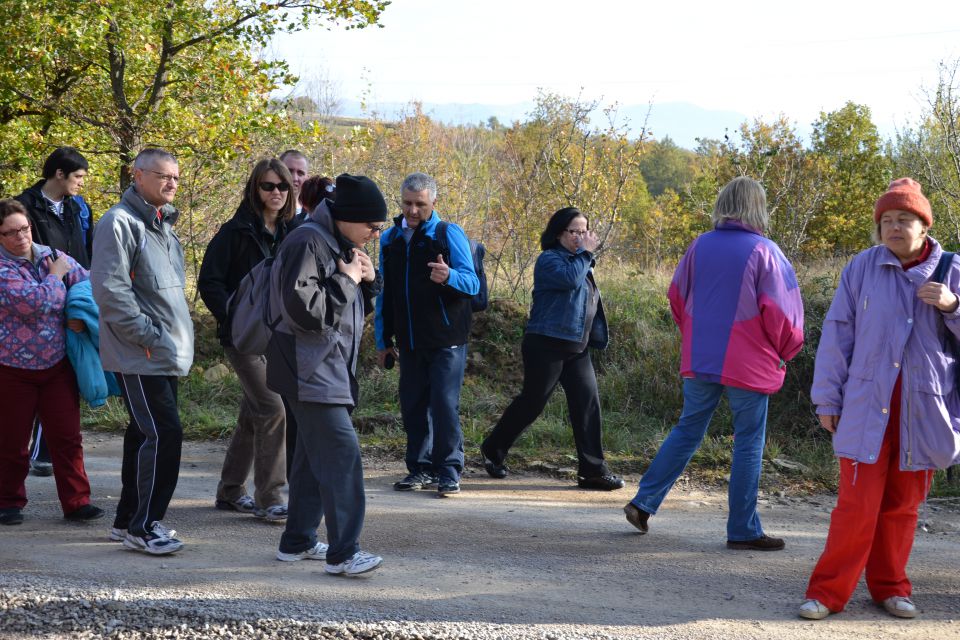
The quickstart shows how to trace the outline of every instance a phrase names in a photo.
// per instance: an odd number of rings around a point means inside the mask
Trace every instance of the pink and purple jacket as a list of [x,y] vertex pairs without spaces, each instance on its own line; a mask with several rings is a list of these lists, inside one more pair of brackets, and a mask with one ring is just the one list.
[[[33,370],[49,369],[66,357],[65,332],[65,309],[67,286],[55,275],[50,275],[46,258],[52,254],[50,247],[33,243],[35,262],[14,256],[0,248],[0,364],[14,368]],[[67,255],[71,269],[65,277],[66,285],[70,285],[88,278],[88,272]]]
[[748,226],[728,219],[693,241],[676,269],[668,294],[674,319],[682,335],[680,375],[767,394],[775,393],[783,384],[786,364],[803,346],[803,306],[795,273],[790,263],[776,244]]

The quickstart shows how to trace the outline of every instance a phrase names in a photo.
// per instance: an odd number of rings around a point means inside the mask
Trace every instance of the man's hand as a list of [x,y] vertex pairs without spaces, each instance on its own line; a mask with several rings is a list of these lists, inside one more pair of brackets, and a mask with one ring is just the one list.
[[337,260],[338,270],[352,279],[357,285],[361,281],[363,270],[360,260],[355,258],[349,263],[344,262],[342,258]]
[[83,320],[79,319],[68,319],[66,323],[67,328],[76,333],[82,333],[86,331],[86,325]]
[[388,357],[393,359],[394,363],[398,358],[398,350],[394,347],[390,347],[382,350],[378,350],[377,355],[377,364],[382,368],[392,368],[387,366],[388,362]]
[[822,428],[823,428],[831,433],[835,433],[839,420],[840,416],[834,415],[818,415],[819,420]]
[[359,262],[361,266],[361,280],[367,282],[373,282],[376,277],[376,271],[371,259],[368,254],[357,248],[353,248],[354,260]]
[[67,259],[66,254],[61,252],[55,261],[52,256],[47,256],[49,273],[52,274],[61,279],[69,272],[71,267],[69,262]]
[[436,262],[430,262],[426,265],[431,269],[430,280],[435,283],[443,285],[448,281],[450,269],[448,265],[443,261],[443,256],[438,254]]

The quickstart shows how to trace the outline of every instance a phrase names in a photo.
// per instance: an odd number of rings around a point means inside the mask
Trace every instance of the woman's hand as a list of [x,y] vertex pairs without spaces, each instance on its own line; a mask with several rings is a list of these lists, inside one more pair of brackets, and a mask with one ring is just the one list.
[[599,239],[593,230],[587,230],[583,237],[581,245],[584,250],[593,253],[599,245]]
[[54,260],[52,256],[47,257],[49,273],[52,274],[61,279],[70,271],[71,267],[65,253],[60,252],[57,258]]
[[925,303],[934,306],[944,313],[951,313],[956,310],[960,301],[956,295],[950,291],[948,287],[942,283],[928,282],[919,288],[917,294],[918,298]]
[[86,331],[86,325],[84,321],[80,319],[68,319],[66,325],[69,329],[76,333],[82,333]]
[[834,415],[818,415],[821,427],[830,432],[835,434],[837,425],[839,421],[840,416]]

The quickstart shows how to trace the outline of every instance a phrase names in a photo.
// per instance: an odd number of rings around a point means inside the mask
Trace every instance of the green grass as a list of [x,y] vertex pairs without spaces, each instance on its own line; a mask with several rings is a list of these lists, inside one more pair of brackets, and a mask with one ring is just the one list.
[[[598,377],[604,422],[604,448],[612,469],[622,473],[642,474],[679,415],[682,402],[681,381],[678,371],[680,341],[666,299],[669,274],[620,271],[598,274],[611,335],[610,349],[592,354]],[[835,488],[838,474],[828,434],[819,428],[809,394],[819,330],[836,286],[839,264],[800,271],[806,314],[806,345],[788,367],[784,388],[770,399],[763,481],[766,490],[782,487],[814,489]],[[519,389],[522,381],[520,346],[527,314],[527,305],[500,297],[484,313],[476,314],[461,402],[461,417],[468,460],[478,461],[478,445]],[[230,435],[242,392],[234,375],[212,384],[204,379],[202,371],[226,360],[214,336],[214,324],[206,311],[195,314],[196,346],[195,367],[180,385],[180,413],[187,438],[212,440]],[[358,368],[362,402],[353,415],[365,451],[402,460],[405,442],[397,399],[398,369],[387,371],[376,368],[372,329],[368,324]],[[563,393],[557,390],[541,416],[525,432],[511,452],[508,464],[518,469],[544,462],[562,469],[575,468],[574,445]],[[732,422],[726,403],[722,402],[686,475],[698,481],[721,482],[729,470],[732,447]],[[101,410],[83,409],[83,427],[122,431],[128,420],[121,403],[113,399]],[[960,486],[947,486],[943,471],[935,475],[934,495],[960,495]],[[775,458],[785,458],[805,465],[805,472],[783,470],[770,463]]]

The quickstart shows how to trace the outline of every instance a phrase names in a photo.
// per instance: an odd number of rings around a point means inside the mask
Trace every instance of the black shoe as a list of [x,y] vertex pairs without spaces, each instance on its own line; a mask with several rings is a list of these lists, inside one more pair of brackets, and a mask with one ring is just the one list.
[[64,515],[64,519],[75,521],[89,521],[98,519],[104,516],[104,510],[91,504],[87,504]]
[[490,477],[498,479],[503,479],[508,475],[508,471],[502,462],[498,463],[493,461],[492,457],[485,452],[483,443],[481,444],[480,449],[484,467]]
[[578,484],[579,488],[609,491],[620,489],[624,487],[625,483],[623,479],[616,475],[607,473],[602,475],[589,477],[578,477]]
[[21,509],[17,508],[8,508],[4,509],[0,509],[0,525],[15,525],[22,524],[24,520]]
[[450,495],[460,493],[460,486],[458,482],[454,481],[443,481],[438,484],[438,497],[446,497]]
[[427,488],[431,485],[437,483],[437,478],[428,473],[422,472],[408,474],[404,479],[394,483],[393,488],[398,491],[415,491]]
[[626,516],[627,521],[637,529],[639,530],[640,534],[646,534],[649,529],[648,525],[649,513],[637,507],[632,503],[629,503],[622,508]]
[[775,551],[784,549],[785,543],[784,539],[770,537],[763,533],[758,539],[743,541],[735,541],[727,540],[726,545],[728,549],[741,550],[770,551]]
[[30,473],[35,476],[42,477],[50,477],[53,473],[53,466],[50,461],[30,460]]

